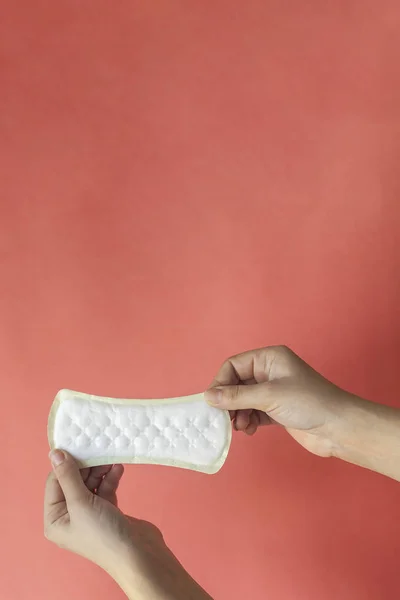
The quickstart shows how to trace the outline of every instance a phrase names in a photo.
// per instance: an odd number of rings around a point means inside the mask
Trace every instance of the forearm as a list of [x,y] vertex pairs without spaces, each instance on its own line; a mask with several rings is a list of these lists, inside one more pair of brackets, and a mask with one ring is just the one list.
[[349,395],[349,400],[342,405],[340,424],[337,431],[336,447],[335,456],[346,461],[372,470],[400,481],[400,410],[392,407],[377,404]]
[[120,567],[113,577],[130,600],[213,600],[187,572],[168,548],[167,553],[159,558],[154,556],[152,563],[141,565],[135,560]]

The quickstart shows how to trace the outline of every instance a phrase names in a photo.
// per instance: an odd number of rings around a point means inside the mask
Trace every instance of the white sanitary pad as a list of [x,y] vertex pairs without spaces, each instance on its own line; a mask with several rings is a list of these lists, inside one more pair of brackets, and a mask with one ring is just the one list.
[[136,400],[108,398],[90,395],[68,390],[62,390],[57,394],[51,409],[48,426],[49,447],[64,449],[76,458],[82,467],[118,463],[155,464],[181,467],[211,474],[217,472],[223,464],[227,456],[231,440],[231,425],[228,413],[210,406],[205,402],[203,394],[177,398],[154,400]]

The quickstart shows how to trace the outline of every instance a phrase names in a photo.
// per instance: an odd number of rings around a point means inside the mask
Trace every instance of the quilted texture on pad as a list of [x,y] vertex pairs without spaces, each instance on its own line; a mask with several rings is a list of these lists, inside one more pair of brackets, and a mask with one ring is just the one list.
[[149,463],[179,466],[211,473],[216,472],[224,462],[229,448],[231,433],[231,427],[228,413],[209,406],[204,400],[203,394],[181,398],[161,400],[123,400],[98,397],[62,389],[57,395],[49,420],[49,439],[51,447],[57,447],[68,451],[84,465],[104,464],[112,462]]

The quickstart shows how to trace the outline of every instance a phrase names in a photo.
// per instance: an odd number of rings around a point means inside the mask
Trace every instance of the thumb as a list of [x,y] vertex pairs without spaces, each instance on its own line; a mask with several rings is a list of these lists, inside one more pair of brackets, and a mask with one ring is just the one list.
[[86,500],[90,494],[82,479],[78,464],[76,462],[73,457],[63,450],[56,449],[51,451],[49,456],[53,466],[54,473],[64,494],[67,504],[70,502]]
[[205,400],[211,405],[219,408],[228,410],[247,409],[256,409],[266,411],[268,410],[268,397],[270,394],[270,384],[267,382],[259,384],[221,386],[208,389],[205,393]]

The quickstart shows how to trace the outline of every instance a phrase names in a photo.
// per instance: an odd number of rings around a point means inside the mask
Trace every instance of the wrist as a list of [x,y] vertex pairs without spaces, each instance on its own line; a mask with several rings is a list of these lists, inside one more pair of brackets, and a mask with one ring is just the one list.
[[400,411],[394,408],[369,401],[347,393],[347,400],[340,405],[339,416],[334,436],[334,449],[333,456],[354,464],[376,471],[396,479],[400,479],[399,465],[400,461]]
[[129,599],[142,600],[149,597],[144,595],[145,592],[142,592],[143,584],[140,575],[140,570],[137,566],[134,559],[134,554],[132,550],[124,548],[120,555],[114,557],[112,564],[108,564],[104,569],[124,592]]
[[360,419],[359,404],[363,402],[361,399],[343,390],[339,389],[336,396],[332,412],[332,418],[330,421],[329,435],[332,451],[332,457],[339,458],[346,461],[345,455],[349,452],[349,441],[353,439],[356,430],[359,434],[359,429],[362,423],[362,419]]
[[108,572],[130,600],[211,600],[211,598],[186,571],[166,545],[163,542],[163,547],[144,555],[132,549],[128,560],[121,561],[114,573]]

